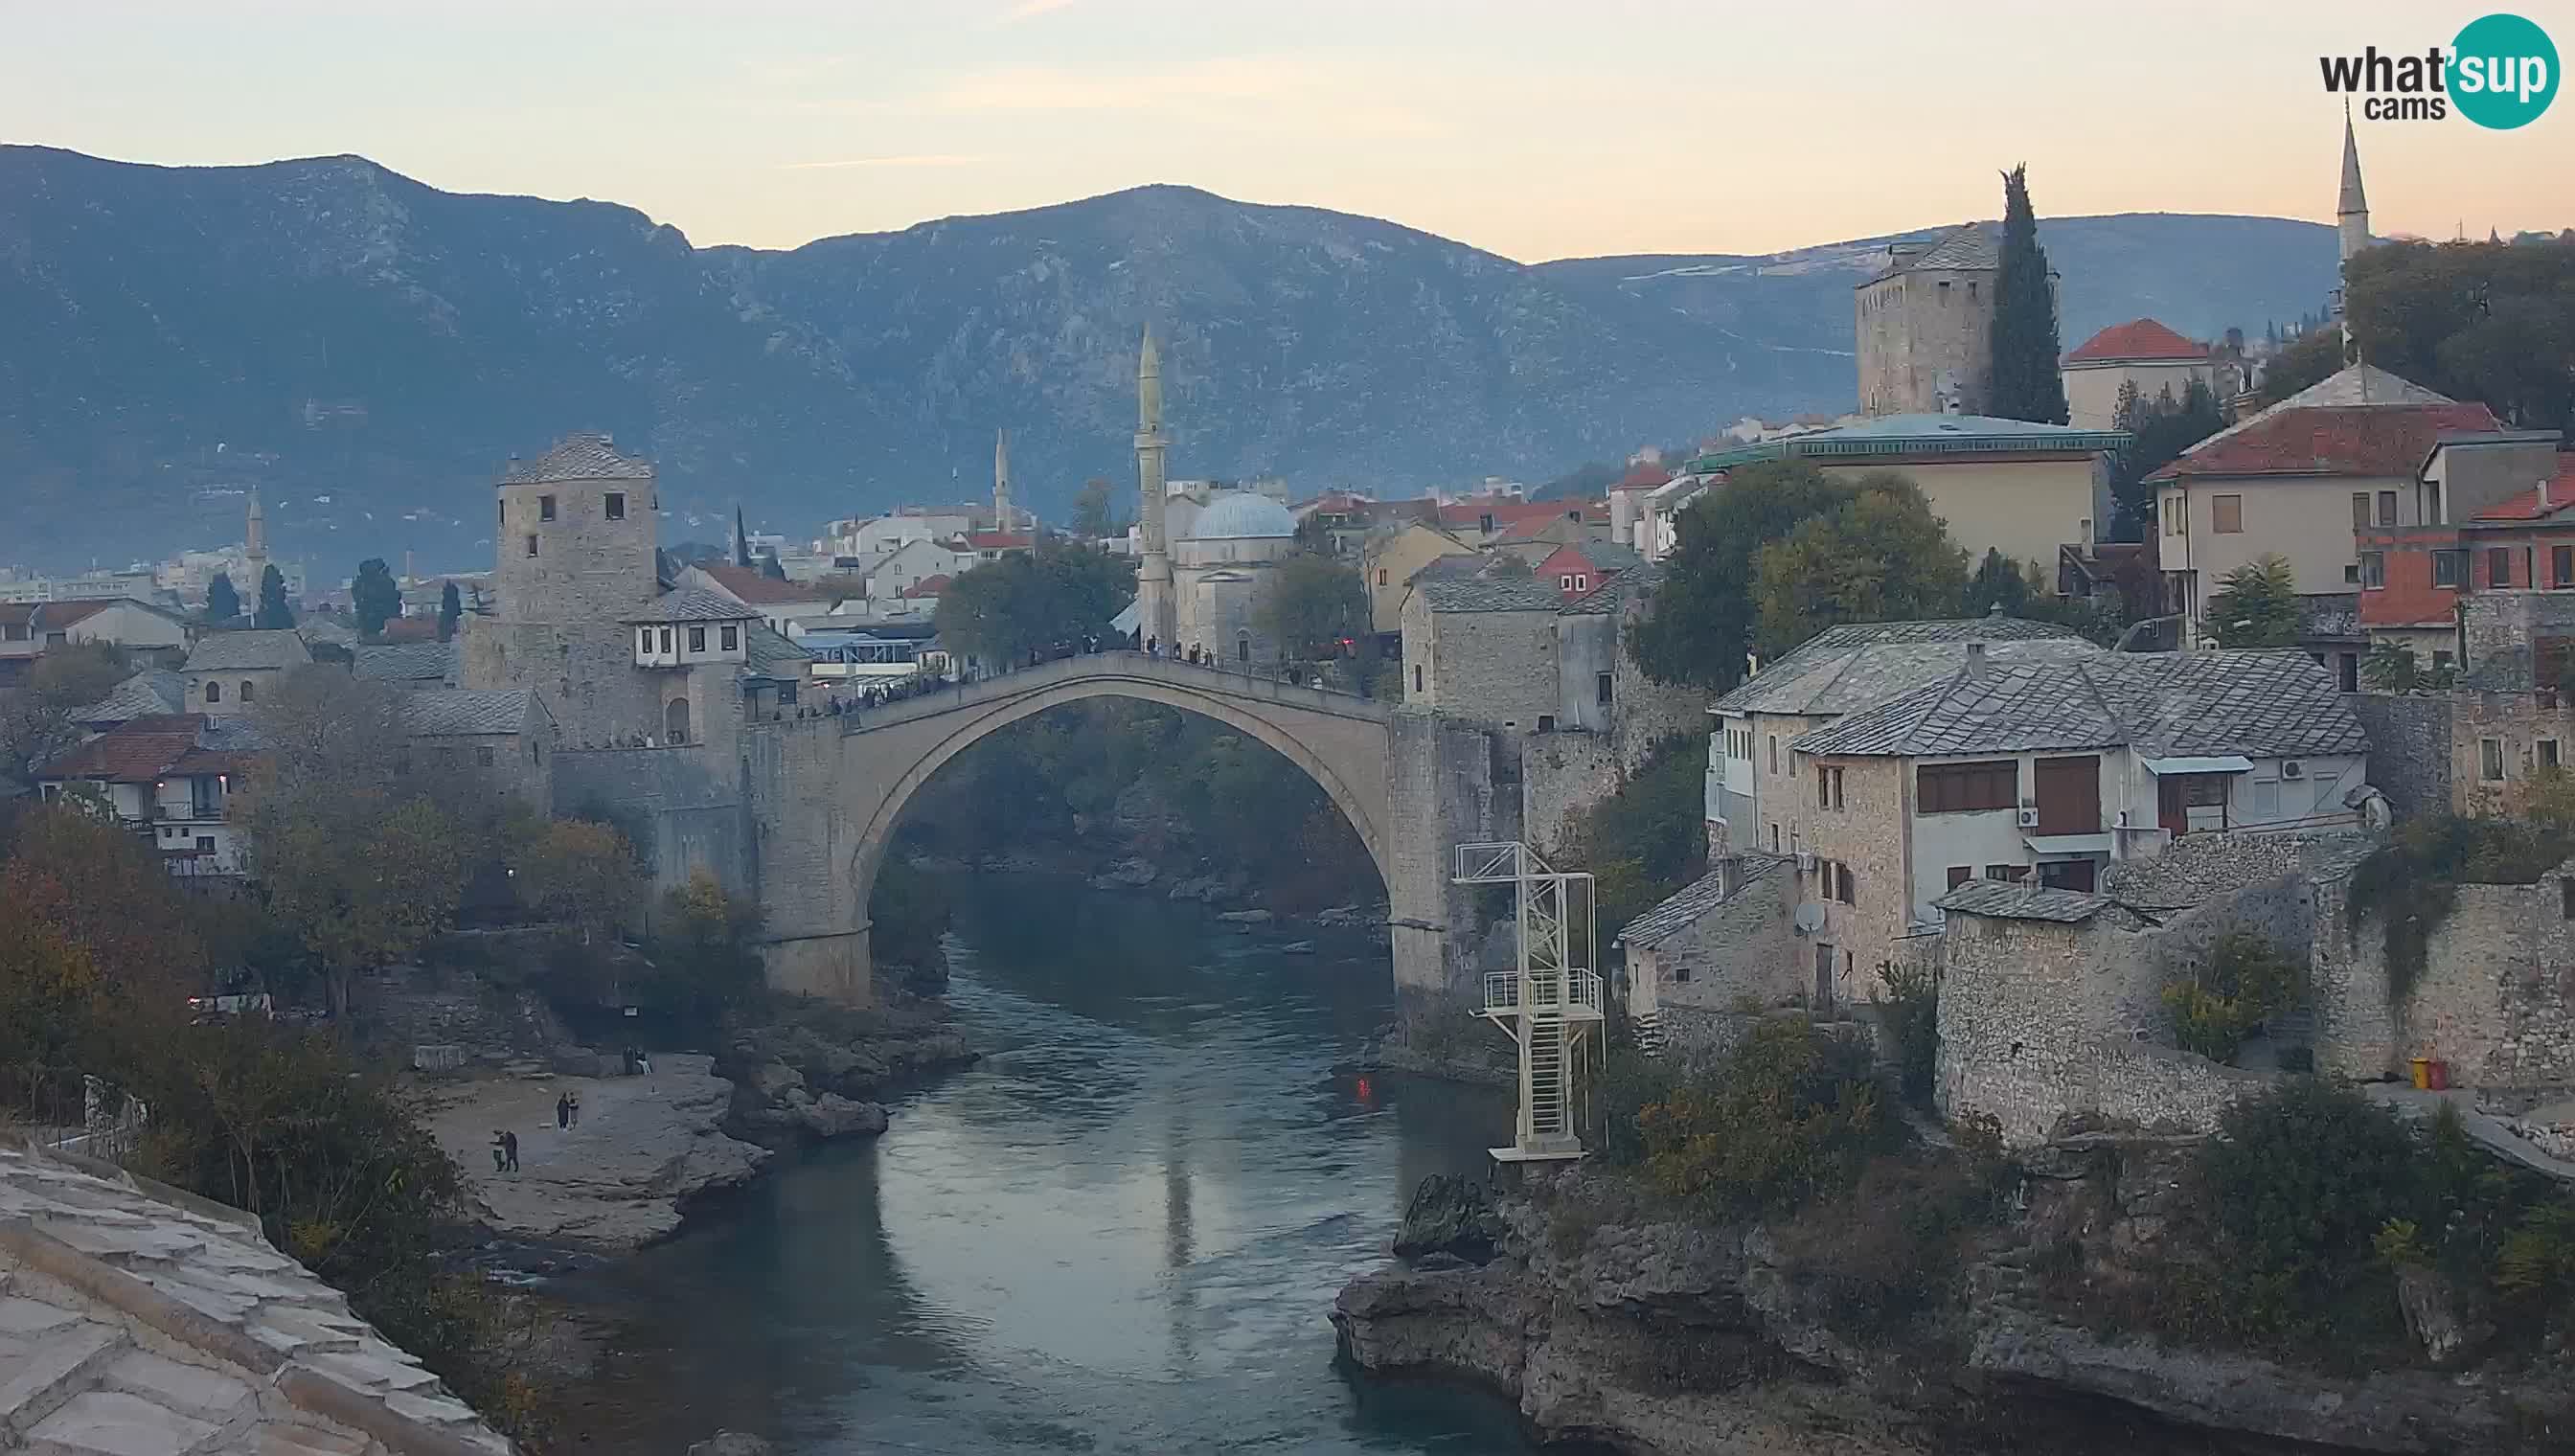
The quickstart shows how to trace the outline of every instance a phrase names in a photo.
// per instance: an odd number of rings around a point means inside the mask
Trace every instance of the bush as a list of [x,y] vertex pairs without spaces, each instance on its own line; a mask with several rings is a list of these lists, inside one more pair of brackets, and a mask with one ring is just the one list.
[[1663,1191],[1727,1214],[1793,1210],[1820,1195],[1850,1188],[1870,1155],[1895,1144],[1902,1124],[1881,1105],[1866,1046],[1820,1033],[1802,1019],[1762,1022],[1718,1067],[1692,1079],[1637,1115],[1648,1178]]
[[1600,1144],[1594,1151],[1612,1165],[1631,1166],[1642,1162],[1648,1153],[1639,1118],[1645,1109],[1668,1100],[1677,1088],[1677,1074],[1668,1063],[1647,1055],[1632,1045],[1613,1045],[1594,1095],[1601,1122]]
[[2293,1005],[2301,994],[2303,978],[2299,968],[2260,935],[2239,931],[2222,936],[2214,946],[2208,963],[2195,980],[2169,987],[2163,997],[2174,1016],[2177,1041],[2187,1049],[2221,1062],[2231,1060],[2245,1037],[2268,1018]]
[[1872,988],[1871,999],[1880,1023],[1894,1043],[1899,1074],[1899,1090],[1905,1100],[1918,1106],[1929,1106],[1933,1096],[1938,1042],[1938,971],[1926,965],[1896,965],[1890,962],[1879,967],[1887,991],[1882,995]]
[[2575,849],[2575,828],[2549,817],[2525,823],[2441,813],[2412,819],[2352,871],[2346,902],[2346,917],[2354,926],[2365,912],[2380,915],[2389,976],[2388,1003],[2401,1006],[2424,970],[2430,935],[2454,907],[2458,883],[2531,883]]

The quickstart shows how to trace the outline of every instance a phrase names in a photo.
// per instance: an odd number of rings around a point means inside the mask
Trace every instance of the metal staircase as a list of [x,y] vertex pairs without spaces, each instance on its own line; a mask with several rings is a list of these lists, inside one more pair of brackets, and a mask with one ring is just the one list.
[[1469,843],[1457,847],[1455,882],[1514,884],[1519,966],[1515,970],[1484,975],[1482,1015],[1509,1030],[1518,1048],[1519,1106],[1514,1144],[1489,1150],[1498,1161],[1577,1159],[1584,1152],[1576,1133],[1579,1078],[1586,1057],[1605,1054],[1600,980],[1590,967],[1596,962],[1589,874],[1555,871],[1522,842]]

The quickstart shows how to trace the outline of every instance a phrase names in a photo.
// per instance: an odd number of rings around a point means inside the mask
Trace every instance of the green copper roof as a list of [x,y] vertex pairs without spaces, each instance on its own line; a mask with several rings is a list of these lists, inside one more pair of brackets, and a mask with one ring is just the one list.
[[1704,473],[1757,462],[1793,458],[1836,460],[2039,451],[2085,454],[2122,450],[2133,439],[2127,432],[2079,430],[2071,427],[1979,416],[1901,413],[1850,426],[1710,453],[1690,462],[1691,473]]

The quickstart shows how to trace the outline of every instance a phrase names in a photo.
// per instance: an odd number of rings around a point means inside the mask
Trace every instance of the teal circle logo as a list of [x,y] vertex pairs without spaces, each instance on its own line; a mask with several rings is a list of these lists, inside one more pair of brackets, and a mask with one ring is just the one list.
[[2449,68],[2448,87],[2453,103],[2469,120],[2489,129],[2508,130],[2525,126],[2546,111],[2559,87],[2558,51],[2540,26],[2522,16],[2498,13],[2473,20],[2457,34]]

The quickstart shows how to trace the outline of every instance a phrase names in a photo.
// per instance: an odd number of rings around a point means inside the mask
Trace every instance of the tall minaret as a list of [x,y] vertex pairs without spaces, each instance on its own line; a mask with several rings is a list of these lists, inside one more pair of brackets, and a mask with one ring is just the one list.
[[1142,556],[1138,578],[1139,634],[1170,652],[1177,630],[1171,570],[1165,542],[1166,472],[1167,440],[1162,431],[1162,386],[1158,349],[1149,324],[1143,336],[1138,377],[1141,424],[1136,439],[1141,498],[1140,529]]
[[1010,532],[1014,520],[1010,489],[1007,429],[997,431],[995,466],[995,481],[993,491],[996,532]]
[[2345,366],[2358,363],[2358,352],[2348,317],[2349,265],[2353,258],[2370,245],[2370,223],[2348,100],[2337,210],[2339,285],[2336,296],[2336,312],[2342,333],[2341,352]]
[[253,487],[249,494],[244,554],[249,581],[241,585],[239,589],[245,601],[256,603],[268,563],[264,509],[257,487]]

